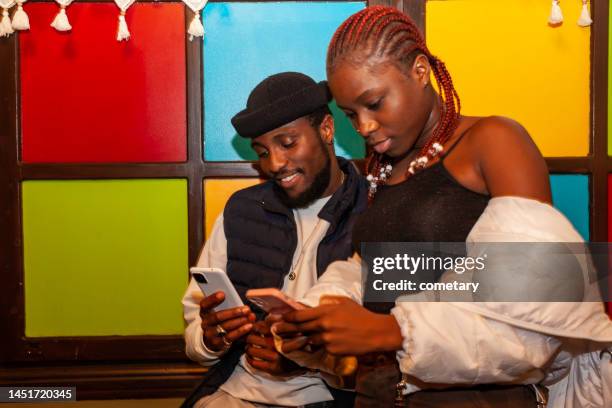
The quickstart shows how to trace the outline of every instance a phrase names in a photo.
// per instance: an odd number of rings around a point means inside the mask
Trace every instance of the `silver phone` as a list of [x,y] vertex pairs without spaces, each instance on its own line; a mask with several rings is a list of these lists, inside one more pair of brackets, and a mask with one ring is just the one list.
[[243,306],[244,304],[238,293],[227,275],[223,270],[216,268],[211,268],[193,267],[189,269],[192,276],[206,297],[218,291],[223,291],[225,295],[225,299],[220,305],[215,308],[215,311],[219,311],[231,308]]

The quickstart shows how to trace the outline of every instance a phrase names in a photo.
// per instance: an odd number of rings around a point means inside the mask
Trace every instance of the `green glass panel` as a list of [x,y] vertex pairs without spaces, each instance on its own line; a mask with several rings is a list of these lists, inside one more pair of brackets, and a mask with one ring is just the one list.
[[183,326],[180,299],[186,286],[188,261],[187,200],[186,180],[170,180],[25,181],[22,186],[24,246],[26,337],[56,336],[159,335],[183,333]]

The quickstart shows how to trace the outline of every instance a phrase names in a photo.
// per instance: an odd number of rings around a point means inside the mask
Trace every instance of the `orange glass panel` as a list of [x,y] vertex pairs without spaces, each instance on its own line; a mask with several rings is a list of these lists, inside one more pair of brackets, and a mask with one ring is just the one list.
[[205,238],[207,239],[210,234],[215,221],[222,212],[226,203],[233,193],[237,191],[257,184],[264,180],[254,178],[248,179],[208,179],[204,181],[205,203]]

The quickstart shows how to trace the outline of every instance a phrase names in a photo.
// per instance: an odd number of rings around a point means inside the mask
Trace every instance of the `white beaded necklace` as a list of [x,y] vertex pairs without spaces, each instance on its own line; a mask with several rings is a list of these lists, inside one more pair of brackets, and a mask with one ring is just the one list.
[[[369,183],[368,197],[371,201],[376,193],[379,186],[386,184],[386,183],[390,177],[393,167],[390,163],[381,163],[381,165],[374,168],[373,173],[369,173],[366,178]],[[409,164],[408,173],[413,176],[418,171],[426,167],[429,160],[434,158],[441,154],[444,149],[443,145],[438,142],[434,142],[428,150],[426,155],[419,156]],[[378,174],[375,174],[378,170]]]

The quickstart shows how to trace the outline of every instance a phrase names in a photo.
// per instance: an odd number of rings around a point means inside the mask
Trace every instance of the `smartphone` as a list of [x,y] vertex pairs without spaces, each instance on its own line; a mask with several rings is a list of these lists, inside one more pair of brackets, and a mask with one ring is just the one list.
[[223,270],[216,268],[211,268],[193,267],[189,269],[192,276],[206,297],[218,291],[223,291],[225,295],[225,300],[213,310],[218,311],[245,305],[227,275]]
[[276,313],[281,314],[296,310],[300,310],[305,308],[305,306],[288,297],[279,290],[275,288],[267,288],[263,289],[252,289],[247,291],[246,295],[247,299],[264,311],[268,313]]

